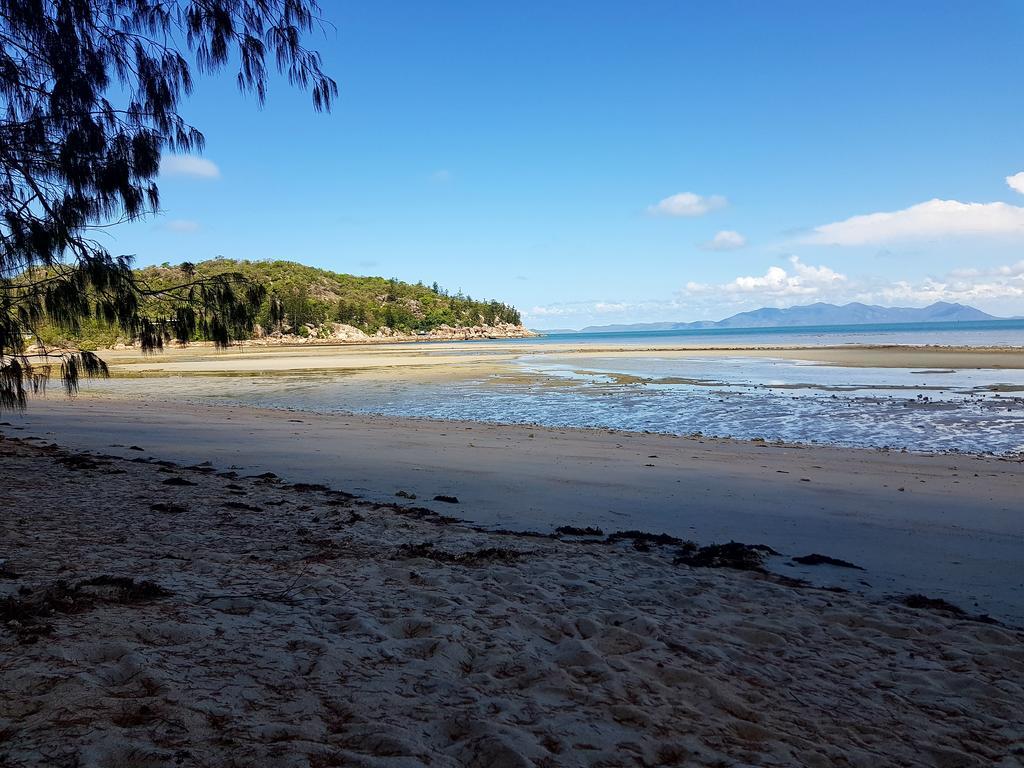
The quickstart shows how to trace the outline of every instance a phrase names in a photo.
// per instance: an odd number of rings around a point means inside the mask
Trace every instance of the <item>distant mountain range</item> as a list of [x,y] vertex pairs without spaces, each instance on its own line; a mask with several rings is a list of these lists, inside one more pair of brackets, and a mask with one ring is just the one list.
[[668,322],[587,326],[580,333],[681,330],[696,329],[790,327],[829,325],[843,325],[979,321],[1000,319],[975,308],[957,303],[937,302],[924,308],[886,307],[855,302],[842,305],[820,303],[786,308],[766,308],[740,313],[719,321],[701,321],[685,323]]

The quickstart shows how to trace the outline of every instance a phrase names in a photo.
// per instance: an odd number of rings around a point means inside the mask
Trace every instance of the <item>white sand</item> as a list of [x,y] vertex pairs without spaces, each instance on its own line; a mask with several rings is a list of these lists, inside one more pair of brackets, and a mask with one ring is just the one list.
[[[9,766],[523,766],[1019,766],[1024,758],[1024,636],[1019,632],[832,592],[785,586],[760,575],[671,565],[672,550],[639,553],[627,547],[496,536],[371,507],[353,508],[331,496],[238,479],[234,492],[226,479],[120,461],[91,470],[74,470],[10,441],[0,443],[0,554],[22,577],[0,580],[1,591],[111,573],[156,581],[173,595],[147,604],[107,605],[51,618],[53,633],[27,645],[0,627],[0,765]],[[504,546],[526,553],[518,563],[463,566],[401,556],[398,545],[426,541],[450,553]],[[188,508],[174,515],[149,509],[155,500]],[[198,483],[184,488],[162,484],[172,476]],[[228,503],[252,505],[257,511],[224,507]]]

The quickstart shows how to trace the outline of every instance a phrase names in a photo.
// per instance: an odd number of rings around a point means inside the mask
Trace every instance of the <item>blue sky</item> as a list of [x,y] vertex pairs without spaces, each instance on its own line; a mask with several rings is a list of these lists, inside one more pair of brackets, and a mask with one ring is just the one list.
[[163,215],[118,229],[107,247],[148,264],[216,257],[290,259],[335,270],[430,282],[518,305],[533,328],[574,327],[600,323],[717,318],[758,306],[853,300],[920,306],[939,299],[967,302],[998,314],[1024,315],[1024,174],[1024,104],[1024,4],[1017,2],[675,2],[417,3],[382,1],[362,4],[322,3],[331,26],[313,40],[342,91],[332,114],[314,114],[307,97],[275,79],[265,108],[237,94],[231,76],[202,79],[183,113],[208,137],[204,160],[168,157],[161,181]]

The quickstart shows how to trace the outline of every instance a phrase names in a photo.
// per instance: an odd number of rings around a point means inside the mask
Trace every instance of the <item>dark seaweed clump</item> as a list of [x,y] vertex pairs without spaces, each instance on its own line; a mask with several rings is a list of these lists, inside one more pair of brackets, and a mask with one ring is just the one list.
[[651,546],[680,546],[684,548],[697,547],[694,543],[664,533],[658,534],[636,530],[614,532],[607,537],[606,543],[610,544],[623,540],[632,541],[634,549],[643,552],[650,551]]
[[800,564],[813,566],[820,565],[829,565],[833,566],[861,570],[865,570],[862,567],[844,560],[816,553],[813,553],[805,556],[793,557],[792,560]]
[[954,617],[989,624],[1000,624],[997,620],[986,614],[973,615],[968,613],[958,606],[940,598],[930,598],[922,594],[915,593],[902,596],[896,599],[908,608],[934,611],[947,614]]
[[166,514],[180,514],[188,512],[187,507],[175,503],[167,502],[156,502],[150,505],[151,511]]
[[0,600],[0,623],[22,642],[30,643],[53,631],[52,619],[57,615],[81,613],[102,604],[129,605],[147,602],[171,595],[169,591],[149,580],[137,581],[128,577],[103,575],[73,584],[61,580],[44,587],[36,588],[23,587],[16,596],[8,596]]
[[731,568],[740,570],[757,571],[763,570],[764,558],[769,555],[780,554],[767,545],[760,544],[752,545],[732,541],[726,544],[714,544],[702,547],[689,547],[682,550],[673,562],[694,567]]
[[326,485],[314,483],[295,483],[290,486],[292,490],[300,492],[328,492],[332,490]]
[[556,533],[569,536],[604,536],[603,530],[597,527],[588,526],[586,527],[561,526],[555,529]]
[[416,544],[405,544],[400,546],[395,559],[424,558],[444,563],[468,566],[477,566],[496,563],[514,563],[521,559],[525,553],[514,549],[490,547],[468,552],[454,553],[437,549],[432,543],[425,542]]
[[128,604],[144,602],[170,596],[171,592],[148,580],[137,581],[129,577],[104,575],[79,582],[75,588],[81,593],[101,602],[120,604]]

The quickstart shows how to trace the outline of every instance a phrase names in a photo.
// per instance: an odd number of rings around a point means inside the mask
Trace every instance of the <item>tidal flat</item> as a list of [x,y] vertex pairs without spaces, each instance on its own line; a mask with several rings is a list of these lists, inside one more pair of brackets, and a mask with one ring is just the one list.
[[230,403],[322,413],[376,413],[393,416],[651,432],[859,447],[1011,456],[1024,451],[1024,350],[1003,347],[823,346],[787,347],[608,346],[606,342],[576,346],[526,340],[519,342],[353,346],[240,347],[223,350],[191,348],[145,357],[129,350],[107,354],[115,379],[89,385],[88,391],[106,395]]

